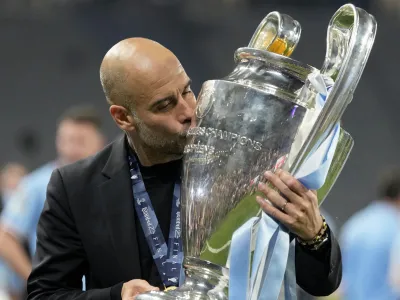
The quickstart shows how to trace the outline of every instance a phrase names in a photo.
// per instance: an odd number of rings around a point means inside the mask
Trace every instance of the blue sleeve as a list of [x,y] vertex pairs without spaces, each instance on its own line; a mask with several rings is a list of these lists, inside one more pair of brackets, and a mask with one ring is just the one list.
[[397,293],[398,293],[400,298],[400,254],[399,256],[400,250],[400,234],[397,234],[391,250],[390,257],[389,269],[390,279],[391,284],[396,292]]
[[347,222],[342,228],[341,232],[340,243],[342,252],[343,270],[343,289],[346,290],[346,284],[350,284],[352,279],[354,279],[354,274],[356,270],[356,266],[353,253],[354,253],[354,249],[352,241],[354,240],[353,227]]
[[0,218],[0,223],[4,227],[18,238],[28,238],[32,233],[32,231],[36,231],[37,224],[42,208],[40,198],[39,200],[40,193],[26,182],[22,182],[21,184],[14,194],[8,200]]

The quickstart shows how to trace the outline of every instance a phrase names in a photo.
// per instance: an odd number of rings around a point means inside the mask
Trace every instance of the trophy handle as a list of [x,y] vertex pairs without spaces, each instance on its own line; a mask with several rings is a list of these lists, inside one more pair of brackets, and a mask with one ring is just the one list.
[[[290,169],[291,174],[296,173],[308,155],[319,147],[324,140],[328,137],[343,114],[346,107],[350,103],[364,69],[374,42],[376,34],[377,24],[375,18],[364,10],[356,7],[351,4],[346,4],[335,13],[330,22],[328,29],[326,57],[321,72],[323,75],[331,76],[335,83],[318,118],[310,133],[301,148],[295,160]],[[311,84],[307,81],[303,88],[308,88]]]
[[250,41],[248,47],[260,50],[264,50],[289,57],[295,49],[300,39],[301,33],[301,28],[300,23],[288,15],[274,11],[268,14],[261,22],[257,28]]
[[328,172],[326,180],[323,186],[319,189],[317,191],[318,204],[321,205],[332,188],[340,174],[351,152],[354,145],[354,141],[350,134],[341,127],[340,128],[339,138],[336,150],[334,154],[332,162]]

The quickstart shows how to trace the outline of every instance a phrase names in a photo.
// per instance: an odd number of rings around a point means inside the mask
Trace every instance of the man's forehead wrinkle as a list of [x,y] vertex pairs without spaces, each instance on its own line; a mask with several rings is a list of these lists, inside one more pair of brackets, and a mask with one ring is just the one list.
[[[163,66],[166,71],[163,75],[164,76],[158,76],[152,77],[155,79],[150,82],[149,86],[158,90],[171,82],[171,78],[177,78],[176,76],[180,75],[180,74],[184,73],[184,69],[182,68],[180,64],[179,63],[178,68],[172,68],[167,66]],[[164,96],[167,97],[172,95],[168,94],[165,94],[165,91],[160,91],[160,93],[156,93],[154,96],[160,97]],[[175,92],[173,91],[169,91],[170,93]],[[157,73],[161,75],[161,72]],[[183,85],[182,88],[184,88]]]

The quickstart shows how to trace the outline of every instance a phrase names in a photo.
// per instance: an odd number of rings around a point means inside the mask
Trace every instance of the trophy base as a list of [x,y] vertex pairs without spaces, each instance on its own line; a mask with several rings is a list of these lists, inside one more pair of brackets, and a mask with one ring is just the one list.
[[200,259],[191,257],[185,257],[183,265],[185,270],[185,281],[180,287],[174,290],[159,292],[151,292],[138,295],[135,299],[138,300],[168,300],[172,299],[199,300],[228,300],[228,285],[229,279],[228,275],[229,273],[228,269]]

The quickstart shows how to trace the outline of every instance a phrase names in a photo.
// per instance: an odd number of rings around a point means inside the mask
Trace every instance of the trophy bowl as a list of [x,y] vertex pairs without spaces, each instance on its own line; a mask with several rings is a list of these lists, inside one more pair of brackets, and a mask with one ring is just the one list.
[[[188,131],[188,142],[184,150],[181,195],[182,234],[184,254],[184,276],[178,289],[138,295],[137,300],[156,299],[203,299],[228,300],[229,270],[227,263],[233,233],[250,219],[262,213],[255,199],[257,192],[257,184],[266,170],[274,170],[280,166],[294,174],[311,151],[323,142],[340,119],[355,90],[372,47],[376,32],[376,23],[373,17],[363,10],[349,4],[343,6],[334,14],[328,27],[327,54],[321,73],[332,78],[335,82],[322,110],[315,119],[313,126],[309,126],[306,115],[314,113],[316,92],[308,83],[308,76],[317,69],[289,57],[296,46],[300,36],[300,25],[288,16],[274,12],[265,17],[257,29],[248,47],[238,49],[235,54],[235,69],[224,79],[206,81],[201,89],[196,110],[196,126]],[[353,140],[347,132],[341,129],[339,141],[325,184],[318,192],[319,203],[324,200],[338,177],[348,157],[353,145]],[[292,146],[300,141],[301,148]]]

